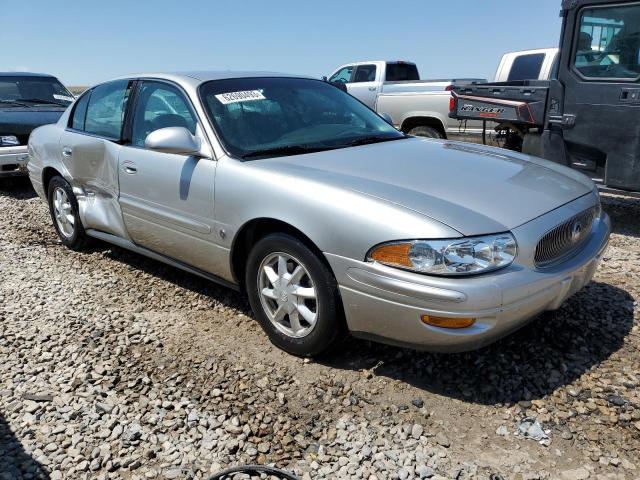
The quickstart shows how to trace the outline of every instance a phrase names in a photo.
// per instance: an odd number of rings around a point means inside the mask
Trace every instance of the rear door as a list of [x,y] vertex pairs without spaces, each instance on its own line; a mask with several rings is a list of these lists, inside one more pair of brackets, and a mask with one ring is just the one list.
[[86,92],[75,103],[67,126],[60,139],[61,159],[72,179],[73,185],[82,189],[82,197],[87,199],[87,207],[84,213],[85,228],[95,229],[121,236],[126,236],[122,223],[117,202],[118,188],[118,158],[121,145],[121,136],[125,113],[132,89],[133,82],[126,80],[118,80],[99,85]]
[[131,238],[136,244],[212,273],[219,272],[222,259],[213,243],[214,185],[216,165],[215,160],[186,155],[152,151],[145,148],[145,140],[148,134],[160,128],[173,127],[184,127],[203,141],[207,142],[194,109],[187,95],[176,85],[162,80],[143,80],[138,85],[130,121],[125,130],[125,139],[119,158],[120,203],[126,227]]
[[379,86],[381,78],[381,73],[375,64],[359,64],[356,67],[351,80],[347,85],[348,92],[352,95],[357,98],[372,109],[375,109],[375,105]]
[[554,118],[565,118],[562,132],[570,165],[597,179],[601,179],[607,186],[640,191],[640,1],[613,5],[609,2],[600,6],[589,6],[569,11],[565,20],[565,34],[563,40],[561,63],[558,77],[564,88],[563,112]]

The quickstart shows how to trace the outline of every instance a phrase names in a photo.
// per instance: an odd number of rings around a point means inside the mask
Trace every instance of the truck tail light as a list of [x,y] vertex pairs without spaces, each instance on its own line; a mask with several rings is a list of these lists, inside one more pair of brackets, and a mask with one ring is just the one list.
[[452,96],[451,95],[449,102],[449,111],[452,112],[455,110],[455,98]]

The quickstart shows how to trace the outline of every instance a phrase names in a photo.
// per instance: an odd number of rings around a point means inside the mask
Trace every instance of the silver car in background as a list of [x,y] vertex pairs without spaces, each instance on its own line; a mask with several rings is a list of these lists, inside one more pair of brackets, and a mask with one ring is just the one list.
[[276,345],[296,355],[317,355],[332,346],[348,331],[356,336],[436,351],[459,351],[481,347],[516,329],[542,311],[555,309],[591,280],[610,233],[610,223],[591,180],[578,173],[549,162],[508,151],[455,142],[410,137],[394,129],[377,114],[333,85],[319,80],[275,74],[227,73],[149,74],[117,79],[95,86],[82,95],[56,124],[35,129],[29,141],[29,176],[39,196],[48,202],[54,225],[64,245],[79,250],[93,237],[137,252],[245,292],[258,321]]

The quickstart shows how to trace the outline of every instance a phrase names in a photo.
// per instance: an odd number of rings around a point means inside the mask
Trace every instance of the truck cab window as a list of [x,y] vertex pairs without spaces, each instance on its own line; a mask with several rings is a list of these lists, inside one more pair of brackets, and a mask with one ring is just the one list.
[[508,81],[527,80],[538,79],[545,57],[545,53],[538,53],[532,54],[521,55],[515,58],[508,76]]
[[355,76],[353,82],[356,83],[367,82],[371,82],[375,81],[376,77],[376,65],[357,65]]
[[390,82],[397,81],[419,81],[419,75],[418,70],[416,65],[411,63],[387,63],[386,68],[386,81]]
[[600,8],[591,8],[583,10],[580,16],[580,28],[576,42],[574,61],[576,69],[585,77],[596,78],[634,79],[640,77],[640,3],[635,5]]

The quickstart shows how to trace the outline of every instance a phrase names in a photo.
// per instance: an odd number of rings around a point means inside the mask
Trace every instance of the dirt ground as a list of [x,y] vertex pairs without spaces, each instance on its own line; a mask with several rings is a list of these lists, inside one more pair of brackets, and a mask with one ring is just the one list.
[[[349,339],[332,358],[312,361],[297,359],[273,347],[255,322],[245,300],[235,292],[104,243],[80,254],[63,248],[55,235],[46,206],[35,195],[27,182],[0,183],[0,478],[204,478],[221,468],[240,463],[273,463],[305,478],[576,479],[640,479],[640,201],[606,195],[602,204],[613,220],[614,234],[594,280],[559,310],[546,313],[516,334],[477,352],[451,355],[425,353]],[[548,438],[539,442],[517,434],[524,418],[537,419]]]

